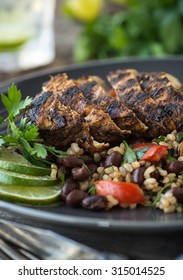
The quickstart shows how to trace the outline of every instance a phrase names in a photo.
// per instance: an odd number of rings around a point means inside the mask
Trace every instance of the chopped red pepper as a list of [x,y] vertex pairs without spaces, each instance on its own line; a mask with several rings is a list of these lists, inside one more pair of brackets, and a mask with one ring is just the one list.
[[109,181],[105,180],[102,180],[95,182],[96,194],[99,195],[107,196],[110,195],[119,201],[119,203],[125,203],[132,204],[136,203],[136,204],[145,202],[144,201],[144,194],[142,190],[139,186],[138,184],[123,182]]

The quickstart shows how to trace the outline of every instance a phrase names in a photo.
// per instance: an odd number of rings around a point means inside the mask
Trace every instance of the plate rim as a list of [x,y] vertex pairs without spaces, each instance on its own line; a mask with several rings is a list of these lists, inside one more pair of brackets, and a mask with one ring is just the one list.
[[62,71],[66,71],[80,69],[87,67],[94,67],[100,65],[102,66],[121,63],[129,63],[127,62],[134,63],[143,63],[143,62],[147,63],[151,63],[155,61],[157,62],[178,61],[182,61],[183,63],[183,55],[169,55],[171,56],[158,57],[154,57],[142,58],[136,57],[114,58],[110,58],[95,60],[91,60],[87,62],[75,63],[69,64],[65,64],[60,66],[52,67],[46,69],[36,70],[30,73],[24,74],[20,76],[13,78],[11,78],[6,81],[1,83],[0,86],[0,90],[9,86],[12,82],[17,83],[23,82],[23,81],[40,77],[40,76],[49,75],[58,72]]
[[[137,224],[134,220],[130,221],[122,220],[119,225],[119,220],[105,220],[98,218],[85,217],[77,216],[76,220],[76,216],[66,215],[59,213],[51,213],[47,211],[42,211],[42,210],[30,207],[19,205],[4,201],[0,201],[0,209],[6,210],[9,213],[17,214],[25,218],[31,218],[30,222],[35,221],[48,222],[55,225],[66,226],[70,228],[74,227],[91,229],[100,230],[105,230],[125,232],[130,232],[139,233],[143,231],[148,233],[165,231],[174,232],[183,231],[183,219],[171,221],[137,221]],[[130,210],[134,212],[134,209]]]

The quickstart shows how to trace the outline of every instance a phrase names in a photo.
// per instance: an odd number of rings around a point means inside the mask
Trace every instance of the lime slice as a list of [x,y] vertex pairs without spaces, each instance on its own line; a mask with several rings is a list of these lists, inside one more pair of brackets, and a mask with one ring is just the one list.
[[69,16],[76,19],[84,22],[88,22],[94,20],[99,14],[100,13],[103,6],[104,1],[102,0],[66,0],[64,4],[64,12]]
[[46,168],[35,166],[28,162],[24,157],[17,153],[7,149],[3,147],[1,147],[0,150],[0,168],[6,170],[15,172],[19,173],[24,174],[35,176],[39,176],[50,175],[51,171],[51,169],[50,168]]
[[23,6],[21,7],[17,7],[16,9],[12,9],[11,12],[9,9],[5,10],[0,10],[0,51],[6,51],[15,50],[26,43],[28,41],[35,35],[35,31],[31,25],[31,14],[29,14],[25,13]]
[[21,186],[14,186],[12,185],[8,186],[0,184],[0,199],[3,200],[16,203],[33,206],[40,206],[44,205],[44,206],[52,204],[57,202],[60,201],[60,197],[61,187],[60,185],[50,186]]
[[35,176],[23,174],[18,173],[0,169],[0,184],[12,185],[21,186],[49,186],[56,185],[58,182],[58,180],[49,176]]

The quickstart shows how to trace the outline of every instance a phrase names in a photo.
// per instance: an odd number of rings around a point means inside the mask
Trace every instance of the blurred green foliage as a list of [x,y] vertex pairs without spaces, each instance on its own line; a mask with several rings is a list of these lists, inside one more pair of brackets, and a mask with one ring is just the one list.
[[108,13],[104,10],[94,21],[83,23],[83,27],[82,31],[79,35],[77,41],[74,46],[74,58],[77,62],[94,59],[98,59],[112,57],[135,56],[145,57],[150,56],[159,57],[174,54],[183,54],[183,0],[121,0],[123,5],[115,4],[120,6],[119,7],[118,11],[112,14]]

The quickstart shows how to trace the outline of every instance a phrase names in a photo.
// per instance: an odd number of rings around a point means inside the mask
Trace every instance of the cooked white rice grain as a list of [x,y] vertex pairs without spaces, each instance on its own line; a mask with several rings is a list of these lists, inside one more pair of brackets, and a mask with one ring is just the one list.
[[133,168],[131,164],[129,163],[125,163],[124,165],[123,163],[123,167],[127,170],[126,171],[131,173],[133,170]]
[[154,165],[152,165],[146,169],[144,173],[144,178],[146,179],[150,178],[150,174],[156,170],[154,169],[156,169]]

